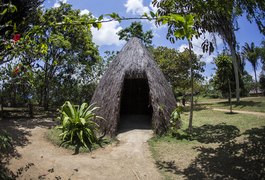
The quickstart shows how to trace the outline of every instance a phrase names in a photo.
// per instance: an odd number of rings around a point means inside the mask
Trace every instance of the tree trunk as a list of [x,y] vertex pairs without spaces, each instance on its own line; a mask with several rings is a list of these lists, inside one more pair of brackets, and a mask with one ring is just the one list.
[[33,118],[34,114],[33,116],[33,105],[31,100],[28,101],[29,114],[30,118]]
[[254,66],[254,70],[255,80],[255,89],[257,95],[258,93],[258,84],[256,72],[256,68]]
[[48,88],[48,84],[45,83],[44,91],[43,98],[43,106],[45,111],[47,111],[49,107],[49,103],[48,100],[49,102],[48,91],[49,91]]
[[41,87],[39,93],[39,103],[38,101],[40,107],[41,105],[42,107],[43,101],[43,87]]
[[240,92],[239,77],[238,63],[237,60],[236,53],[235,49],[233,45],[229,43],[229,45],[232,57],[232,61],[234,69],[235,80],[236,84],[236,98],[238,104],[240,100]]
[[49,82],[48,77],[48,73],[46,70],[45,74],[45,78],[43,90],[43,106],[45,111],[47,111],[49,107],[49,93],[48,95],[49,91]]
[[231,101],[232,95],[230,81],[228,76],[228,80],[229,94],[229,99],[230,111],[231,115],[232,113],[232,106]]
[[190,107],[189,123],[189,134],[192,134],[192,129],[193,113],[193,93],[194,89],[193,80],[193,64],[192,55],[191,51],[192,45],[190,41],[188,41],[189,43],[189,47],[190,63],[190,69],[191,85],[191,92]]

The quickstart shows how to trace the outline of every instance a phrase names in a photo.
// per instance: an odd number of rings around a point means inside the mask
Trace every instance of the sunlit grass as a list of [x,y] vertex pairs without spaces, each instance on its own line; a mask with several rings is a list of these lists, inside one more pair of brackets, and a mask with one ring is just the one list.
[[[265,97],[263,96],[259,96],[261,97],[251,97],[241,98],[240,102],[238,103],[237,104],[236,99],[232,99],[232,105],[233,109],[238,110],[250,111],[259,112],[265,112]],[[220,108],[229,109],[229,104],[227,99],[199,99],[198,102],[200,105],[210,107],[215,107]]]
[[193,123],[195,134],[194,136],[188,136],[186,130],[188,127],[188,112],[182,113],[183,124],[182,128],[178,132],[178,136],[167,135],[165,136],[152,138],[149,142],[152,153],[157,165],[161,169],[161,173],[165,176],[165,179],[187,179],[187,170],[192,167],[192,163],[194,163],[195,159],[201,158],[201,151],[197,151],[198,147],[213,149],[217,149],[220,148],[220,144],[225,144],[231,141],[243,141],[244,137],[246,137],[243,133],[253,128],[260,128],[265,126],[265,116],[260,116],[241,114],[227,114],[223,112],[208,110],[199,110],[194,112],[194,119]]

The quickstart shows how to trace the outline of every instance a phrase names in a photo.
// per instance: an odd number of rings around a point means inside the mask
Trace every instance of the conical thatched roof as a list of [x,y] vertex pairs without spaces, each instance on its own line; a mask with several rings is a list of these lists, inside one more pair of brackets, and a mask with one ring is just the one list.
[[121,98],[125,79],[147,79],[149,87],[149,100],[152,106],[152,127],[156,133],[160,134],[166,131],[171,112],[175,108],[176,102],[171,87],[160,70],[155,63],[147,49],[146,49],[138,38],[132,38],[123,48],[111,63],[109,67],[105,73],[96,89],[91,101],[91,103],[96,103],[96,106],[100,107],[97,114],[106,120],[99,122],[101,130],[106,130],[111,135],[115,135],[118,129],[118,125],[120,118]]

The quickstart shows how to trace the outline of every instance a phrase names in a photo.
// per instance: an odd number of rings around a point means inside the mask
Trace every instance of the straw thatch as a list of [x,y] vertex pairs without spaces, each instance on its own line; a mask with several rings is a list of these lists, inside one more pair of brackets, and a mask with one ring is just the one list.
[[100,108],[97,112],[98,115],[103,117],[106,120],[99,122],[101,129],[107,131],[108,134],[113,135],[117,133],[120,118],[121,98],[125,79],[146,79],[149,86],[149,102],[151,103],[152,111],[152,127],[157,134],[164,133],[167,129],[171,112],[176,107],[176,102],[171,88],[164,76],[153,60],[150,54],[138,38],[132,38],[123,48],[111,63],[109,67],[105,73],[96,89],[91,101],[91,103],[95,103]]

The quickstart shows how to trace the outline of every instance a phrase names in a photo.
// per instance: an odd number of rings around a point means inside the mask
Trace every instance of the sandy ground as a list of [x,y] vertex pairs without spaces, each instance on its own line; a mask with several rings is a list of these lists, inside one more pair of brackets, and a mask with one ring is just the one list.
[[[117,136],[119,143],[115,145],[110,145],[104,148],[99,149],[91,153],[83,153],[76,155],[72,155],[73,151],[57,147],[45,139],[45,133],[51,125],[49,121],[45,119],[46,124],[36,123],[32,126],[30,126],[30,120],[22,125],[18,122],[15,123],[15,127],[18,132],[22,132],[25,137],[27,142],[17,146],[16,148],[18,156],[10,160],[8,167],[15,173],[20,167],[25,167],[18,179],[94,179],[121,179],[125,180],[134,179],[148,179],[153,180],[162,178],[157,169],[153,160],[148,146],[147,141],[152,135],[152,130],[138,129],[124,131]],[[25,166],[28,164],[28,168]]]

